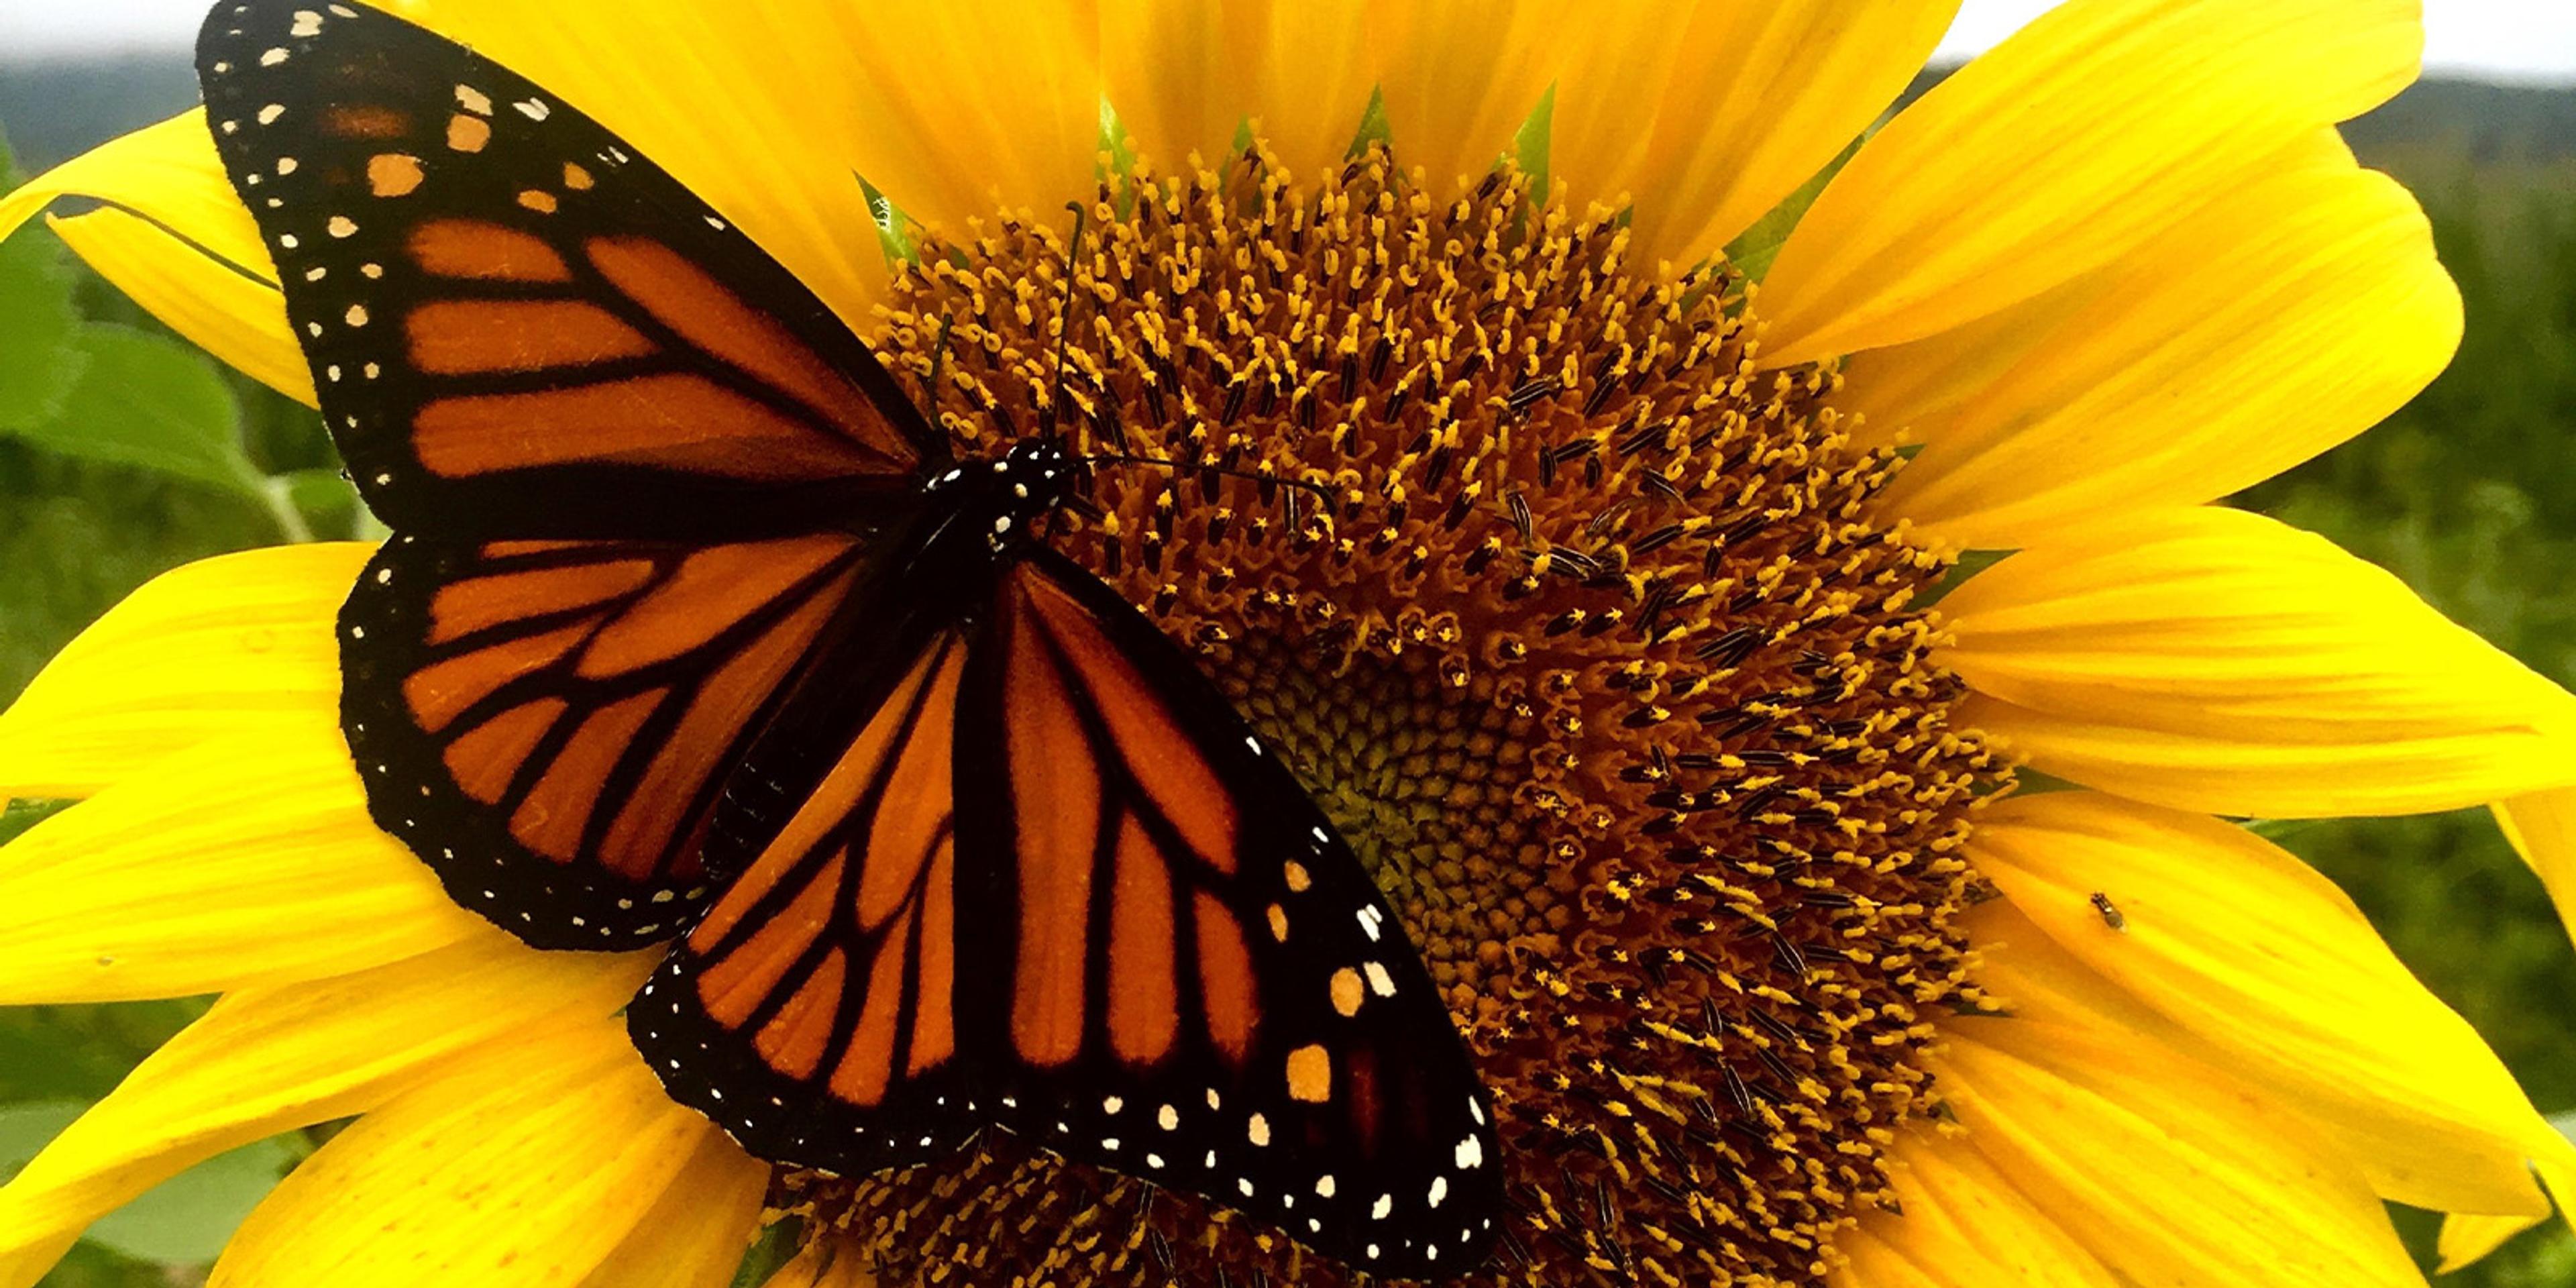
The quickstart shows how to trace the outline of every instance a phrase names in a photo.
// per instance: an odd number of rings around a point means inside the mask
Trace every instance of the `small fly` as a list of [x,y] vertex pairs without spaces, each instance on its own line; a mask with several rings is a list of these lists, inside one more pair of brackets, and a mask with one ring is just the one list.
[[2128,928],[2128,921],[2125,915],[2105,892],[2095,891],[2089,895],[2090,903],[2106,925],[2115,931],[2125,933]]

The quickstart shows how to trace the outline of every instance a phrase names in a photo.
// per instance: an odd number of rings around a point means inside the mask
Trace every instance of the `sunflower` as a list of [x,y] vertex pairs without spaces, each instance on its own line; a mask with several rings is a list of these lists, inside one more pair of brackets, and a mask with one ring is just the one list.
[[[1493,1094],[1507,1155],[1508,1223],[1479,1283],[2415,1285],[2383,1203],[2450,1212],[2446,1260],[2477,1257],[2576,1187],[2576,1158],[2472,1030],[2409,975],[2342,893],[2243,821],[2398,814],[2503,800],[2544,871],[2563,872],[2576,701],[2324,540],[2213,502],[2361,432],[2430,380],[2456,344],[2460,307],[2412,199],[2354,161],[2332,128],[2410,82],[2421,42],[2416,5],[2398,0],[2071,0],[1879,124],[1950,22],[1954,1],[1854,0],[1604,7],[1339,4],[693,5],[417,0],[385,6],[511,67],[607,124],[746,231],[935,396],[952,430],[998,444],[1068,391],[1092,434],[1322,487],[1335,505],[1117,469],[1058,541],[1184,643],[1295,770],[1390,894]],[[334,616],[370,550],[354,542],[251,551],[177,569],[83,633],[0,719],[0,792],[77,801],[0,854],[0,1002],[223,996],[0,1191],[0,1285],[32,1284],[91,1220],[197,1160],[277,1132],[354,1117],[259,1206],[215,1267],[216,1284],[725,1284],[764,1225],[785,1262],[770,1284],[1339,1282],[1348,1276],[1242,1216],[988,1134],[947,1160],[860,1178],[770,1168],[665,1095],[614,1019],[656,956],[535,952],[450,902],[425,867],[373,826],[338,723]],[[317,400],[265,253],[194,112],[103,146],[0,201],[0,231],[67,195],[103,203],[49,223],[105,276],[204,347],[299,400]],[[1072,201],[1096,221],[1079,247],[1043,216]]]

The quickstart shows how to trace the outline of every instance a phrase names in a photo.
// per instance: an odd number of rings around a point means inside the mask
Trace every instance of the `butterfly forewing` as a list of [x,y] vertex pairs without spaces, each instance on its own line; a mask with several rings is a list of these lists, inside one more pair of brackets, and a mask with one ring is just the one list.
[[367,567],[342,613],[343,723],[377,822],[427,860],[457,900],[541,947],[618,948],[671,936],[706,897],[711,880],[700,859],[705,833],[726,780],[853,595],[868,547],[847,533],[698,546],[648,541],[448,541],[396,536]]
[[1186,656],[1099,582],[1043,551],[1004,572],[991,607],[874,674],[900,674],[792,820],[703,920],[629,1016],[639,1044],[658,1067],[682,1066],[671,1086],[758,1151],[835,1171],[860,1172],[943,1154],[983,1123],[1000,1125],[1067,1156],[1213,1197],[1356,1264],[1399,1275],[1473,1264],[1488,1242],[1501,1195],[1490,1109],[1432,983],[1355,856]]
[[576,110],[456,44],[371,8],[304,0],[226,0],[209,15],[197,55],[216,147],[269,248],[331,432],[367,501],[401,533],[369,568],[343,613],[344,722],[376,819],[430,862],[459,901],[542,947],[617,947],[674,933],[709,885],[699,849],[717,794],[850,593],[862,527],[900,523],[915,503],[914,474],[947,452],[846,328],[790,275],[663,172]]
[[454,43],[373,9],[310,0],[219,3],[202,33],[197,59],[217,148],[275,261],[291,321],[308,355],[328,425],[368,503],[397,530],[499,536],[730,536],[838,521],[868,498],[903,495],[920,467],[947,454],[864,347],[822,303],[718,214],[578,110]]

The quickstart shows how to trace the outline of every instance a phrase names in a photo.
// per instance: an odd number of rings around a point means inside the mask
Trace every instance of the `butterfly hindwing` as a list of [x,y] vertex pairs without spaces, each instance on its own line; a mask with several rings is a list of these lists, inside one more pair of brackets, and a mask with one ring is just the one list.
[[275,261],[290,320],[309,358],[328,426],[367,502],[398,531],[513,536],[716,538],[836,521],[871,498],[907,493],[919,468],[948,454],[868,351],[810,291],[701,200],[578,110],[458,44],[372,8],[313,0],[224,0],[202,31],[197,60],[217,149]]
[[671,937],[709,893],[702,842],[728,777],[851,600],[870,547],[852,534],[814,534],[700,546],[648,541],[461,541],[397,535],[371,561],[342,612],[343,724],[378,824],[423,856],[457,900],[539,947],[610,949]]
[[964,713],[962,783],[1002,783],[992,808],[970,802],[961,813],[960,852],[1017,872],[995,888],[1011,892],[1011,971],[962,975],[959,1007],[999,1027],[1000,996],[1009,995],[1009,1054],[993,1060],[1001,1119],[1066,1156],[1214,1197],[1358,1267],[1400,1277],[1473,1264],[1489,1244],[1502,1193],[1491,1107],[1428,972],[1357,856],[1192,659],[1110,588],[1060,555],[1037,548],[1005,577],[988,650],[997,679],[970,690],[981,706]]
[[1490,1108],[1429,976],[1354,854],[1187,656],[1098,580],[1042,549],[1004,568],[990,608],[867,672],[881,697],[793,819],[710,911],[628,1015],[640,1046],[680,1094],[765,1155],[852,1174],[938,1156],[989,1123],[1059,1152],[1255,1213],[1312,1246],[1386,1274],[1427,1273],[1480,1255],[1501,1199]]
[[951,983],[958,968],[953,719],[969,651],[957,631],[941,629],[916,649],[854,645],[841,660],[869,659],[846,674],[864,721],[824,769],[794,813],[707,911],[628,1010],[630,1032],[676,1097],[715,1118],[755,1154],[856,1174],[923,1161],[952,1151],[974,1132],[969,1084],[961,1078]]

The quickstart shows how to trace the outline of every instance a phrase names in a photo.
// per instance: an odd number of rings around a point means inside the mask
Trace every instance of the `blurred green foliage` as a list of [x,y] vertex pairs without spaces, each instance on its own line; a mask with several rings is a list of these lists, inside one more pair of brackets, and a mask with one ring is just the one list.
[[[2241,497],[2239,502],[2323,533],[2394,571],[2446,612],[2558,680],[2576,684],[2576,287],[2576,97],[2430,85],[2350,130],[2365,159],[2407,180],[2432,215],[2438,244],[2468,303],[2468,334],[2452,368],[2386,426]],[[190,350],[72,260],[40,229],[0,242],[0,701],[14,694],[70,635],[150,575],[196,558],[300,535],[349,536],[355,517],[313,414]],[[2576,956],[2535,882],[2479,811],[2421,818],[2320,823],[2279,829],[2280,839],[2349,889],[2411,967],[2494,1042],[2545,1112],[2576,1113]],[[0,1177],[203,1008],[203,1001],[0,1009]],[[141,1209],[101,1225],[46,1283],[57,1288],[133,1288],[191,1282],[233,1221],[305,1147],[292,1139],[234,1152],[161,1187]],[[2465,1288],[2559,1288],[2576,1283],[2576,1238],[2556,1224],[2445,1282]],[[88,82],[68,116],[53,94],[47,130],[123,128],[162,114]],[[0,816],[0,842],[21,832],[43,811],[19,806]],[[2400,1212],[2410,1242],[2429,1256],[2432,1220]],[[161,87],[157,66],[129,78]]]

